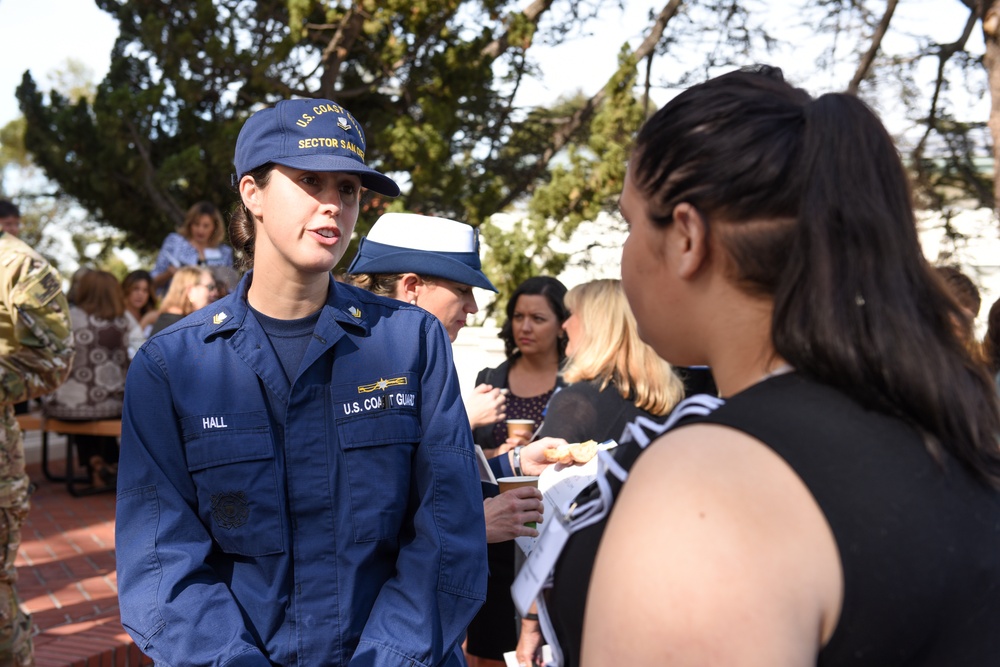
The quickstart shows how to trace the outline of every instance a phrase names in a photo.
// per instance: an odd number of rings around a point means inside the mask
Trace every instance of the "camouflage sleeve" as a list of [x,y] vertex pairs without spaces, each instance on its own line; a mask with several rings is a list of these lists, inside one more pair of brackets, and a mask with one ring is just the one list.
[[68,305],[62,292],[60,275],[45,260],[33,253],[12,253],[0,261],[0,306],[3,321],[0,321],[0,404],[12,404],[50,393],[66,379],[73,356],[73,344]]

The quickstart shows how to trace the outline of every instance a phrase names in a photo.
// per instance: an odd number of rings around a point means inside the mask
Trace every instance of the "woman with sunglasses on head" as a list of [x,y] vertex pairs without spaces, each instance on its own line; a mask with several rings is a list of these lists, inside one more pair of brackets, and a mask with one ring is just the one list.
[[[876,666],[994,665],[1000,652],[1000,491],[1000,405],[986,373],[970,356],[952,325],[961,310],[921,253],[905,170],[888,134],[872,111],[851,94],[828,94],[815,99],[784,81],[778,69],[763,67],[726,74],[683,91],[644,124],[633,148],[619,205],[630,230],[622,253],[622,283],[643,340],[673,365],[710,365],[721,398],[693,397],[681,403],[661,426],[645,425],[626,459],[617,457],[596,503],[567,513],[568,538],[555,565],[556,579],[569,562],[579,569],[593,563],[585,611],[559,603],[556,589],[539,591],[543,619],[583,613],[581,635],[555,634],[556,643],[581,646],[581,664]],[[581,533],[603,531],[598,547]]]
[[[601,542],[587,602],[582,664],[869,665],[873,666],[994,665],[1000,652],[1000,447],[1000,408],[988,374],[970,356],[952,324],[962,311],[921,253],[905,171],[890,137],[872,111],[851,94],[826,94],[816,99],[784,82],[778,70],[765,68],[726,74],[679,94],[642,127],[632,153],[619,206],[631,229],[622,256],[622,281],[643,339],[672,364],[711,366],[722,401],[676,423],[646,449],[628,475]],[[587,558],[568,544],[562,558]]]
[[[507,399],[505,418],[531,420],[537,427],[541,422],[546,404],[561,384],[559,370],[565,358],[567,339],[562,327],[568,316],[563,300],[567,289],[558,279],[548,276],[533,276],[519,284],[505,306],[506,318],[499,335],[504,342],[506,358],[498,367],[482,369],[476,379],[475,385],[505,390]],[[503,454],[517,444],[525,444],[526,440],[521,438],[508,440],[508,430],[503,419],[496,422],[477,426],[474,435],[476,442],[491,455]]]

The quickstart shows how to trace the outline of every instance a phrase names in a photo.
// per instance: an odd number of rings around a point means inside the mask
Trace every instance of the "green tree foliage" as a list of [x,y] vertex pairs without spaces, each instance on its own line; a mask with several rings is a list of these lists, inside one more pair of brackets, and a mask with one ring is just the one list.
[[0,128],[0,172],[9,165],[28,166],[30,159],[24,147],[24,136],[26,124],[24,117],[19,117]]
[[[549,180],[536,188],[527,208],[527,214],[509,229],[490,222],[482,227],[490,249],[486,270],[499,278],[501,294],[488,311],[492,315],[505,304],[507,295],[524,279],[539,274],[558,275],[571,257],[552,248],[552,239],[568,242],[581,223],[597,219],[600,213],[614,213],[624,179],[627,155],[633,136],[645,117],[642,105],[633,92],[637,71],[632,50],[623,47],[620,58],[620,68],[605,87],[606,101],[594,115],[586,132],[581,133],[581,140],[568,144],[565,154],[552,165]],[[586,101],[578,97],[556,105],[549,113],[566,114],[585,107]]]
[[197,0],[171,3],[167,12],[162,2],[99,0],[98,5],[118,18],[120,29],[107,77],[99,84],[92,102],[85,98],[73,100],[56,91],[44,96],[27,71],[17,94],[28,124],[24,143],[47,175],[98,219],[126,232],[129,243],[141,248],[156,246],[176,226],[188,205],[203,198],[228,204],[233,194],[227,190],[234,139],[240,122],[253,101],[266,99],[265,70],[273,65],[261,57],[284,61],[291,46],[279,19],[284,12],[284,2],[225,3]]
[[405,195],[394,202],[371,198],[361,224],[370,224],[385,206],[461,219],[476,225],[526,191],[541,175],[535,171],[549,136],[511,105],[518,81],[531,69],[525,54],[543,29],[546,40],[556,41],[591,17],[600,3],[540,1],[520,10],[522,3],[502,0],[473,3],[451,0],[337,2],[333,0],[174,0],[167,10],[161,0],[95,0],[118,19],[121,31],[107,77],[99,84],[94,99],[72,101],[57,92],[46,95],[26,72],[17,97],[27,120],[26,145],[46,173],[96,217],[126,232],[129,243],[148,250],[157,247],[192,202],[206,198],[226,208],[237,200],[230,183],[233,146],[242,122],[262,104],[290,96],[329,97],[355,111],[367,129],[368,163],[394,174],[404,186]]
[[[624,0],[171,0],[94,0],[121,25],[110,70],[92,97],[43,91],[27,72],[17,94],[25,117],[24,146],[61,190],[79,200],[95,219],[124,231],[127,243],[141,251],[154,251],[191,203],[207,198],[226,209],[238,200],[230,182],[234,141],[245,119],[264,104],[292,96],[332,98],[354,111],[367,130],[369,164],[393,174],[405,190],[398,199],[367,198],[358,228],[361,233],[386,209],[441,215],[484,226],[488,273],[501,290],[498,306],[521,279],[540,272],[557,273],[571,258],[553,248],[553,241],[568,239],[581,222],[615,209],[630,140],[652,106],[640,91],[677,89],[737,66],[769,61],[772,48],[790,45],[793,24],[767,24],[775,4],[760,0],[666,0],[650,13],[641,44],[620,50],[618,70],[597,94],[569,96],[535,108],[519,108],[513,101],[525,78],[540,76],[532,48],[538,44],[558,44],[598,27]],[[1000,91],[999,0],[932,0],[969,14],[964,30],[947,43],[911,36],[912,51],[886,48],[906,6],[893,0],[804,0],[793,25],[809,25],[808,41],[827,44],[815,65],[838,74],[833,89],[851,89],[878,107],[881,101],[905,105],[911,122],[922,130],[901,140],[923,201],[939,209],[970,197],[991,206],[997,200],[978,160],[992,153],[986,119],[963,119],[955,90]],[[970,51],[969,36],[978,25],[987,41],[986,56]],[[937,79],[929,85],[916,72],[924,60],[939,63]],[[510,213],[513,225],[490,220],[497,213]],[[816,92],[812,79],[801,83]]]
[[30,163],[30,159],[24,147],[24,135],[26,123],[22,116],[0,127],[0,196],[6,196],[6,188],[4,182],[4,176],[8,166],[18,166],[25,169]]

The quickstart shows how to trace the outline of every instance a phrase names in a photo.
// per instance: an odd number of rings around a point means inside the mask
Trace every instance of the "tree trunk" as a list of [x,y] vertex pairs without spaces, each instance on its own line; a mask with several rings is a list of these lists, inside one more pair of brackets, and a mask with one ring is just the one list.
[[994,212],[995,216],[1000,217],[1000,157],[1000,0],[983,0],[982,22],[985,46],[984,67],[986,68],[991,99],[990,115],[988,123],[990,130],[993,147]]
[[350,8],[336,29],[333,35],[322,53],[323,71],[320,78],[319,96],[331,99],[335,96],[336,84],[340,77],[342,64],[354,47],[356,41],[363,29],[364,23],[364,12],[363,3],[359,1]]

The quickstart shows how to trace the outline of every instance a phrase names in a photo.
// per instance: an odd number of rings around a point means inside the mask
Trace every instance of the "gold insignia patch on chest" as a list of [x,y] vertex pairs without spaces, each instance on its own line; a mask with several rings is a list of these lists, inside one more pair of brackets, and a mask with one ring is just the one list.
[[397,377],[399,378],[387,379],[380,379],[379,381],[366,385],[358,386],[358,393],[369,393],[379,390],[383,390],[390,386],[398,386],[407,384],[407,379],[404,377]]

